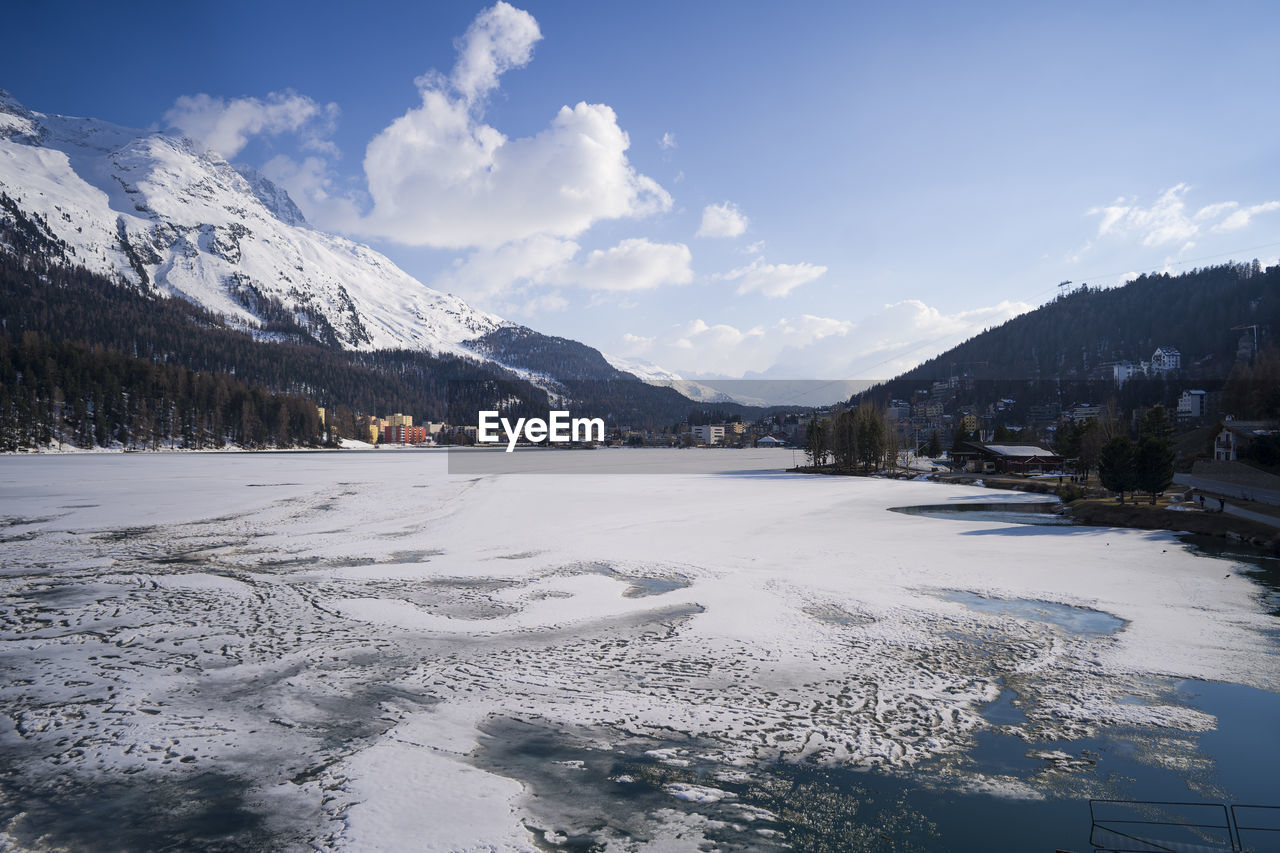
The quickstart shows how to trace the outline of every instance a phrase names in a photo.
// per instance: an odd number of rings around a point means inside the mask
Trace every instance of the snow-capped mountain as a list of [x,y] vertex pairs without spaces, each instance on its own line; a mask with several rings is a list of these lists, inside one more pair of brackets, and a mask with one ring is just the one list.
[[361,244],[311,228],[288,194],[253,169],[231,165],[176,135],[123,128],[103,121],[41,114],[30,111],[0,89],[0,189],[26,213],[41,219],[53,237],[66,243],[66,261],[162,294],[180,296],[223,314],[234,324],[259,330],[267,313],[285,311],[317,340],[359,350],[402,348],[482,358],[465,343],[514,324],[423,285],[382,255]]
[[[686,379],[674,372],[648,361],[627,358],[606,354],[602,354],[609,364],[621,371],[631,374],[652,385],[672,388],[692,400],[703,403],[719,403],[742,402],[733,396],[699,382]],[[757,404],[752,401],[749,405]]]

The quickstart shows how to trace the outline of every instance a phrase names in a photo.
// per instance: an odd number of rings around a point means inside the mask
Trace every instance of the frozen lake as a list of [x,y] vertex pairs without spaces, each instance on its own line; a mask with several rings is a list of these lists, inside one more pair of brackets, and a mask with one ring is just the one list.
[[1088,796],[1273,802],[1274,767],[1280,766],[1280,621],[1247,556],[1208,556],[1168,533],[1019,523],[999,506],[952,517],[894,512],[890,508],[1040,502],[1044,498],[933,483],[787,475],[791,451],[617,450],[529,454],[521,474],[482,473],[494,456],[451,465],[442,451],[0,457],[0,849],[143,849],[689,850],[740,849],[875,850],[1087,849]]

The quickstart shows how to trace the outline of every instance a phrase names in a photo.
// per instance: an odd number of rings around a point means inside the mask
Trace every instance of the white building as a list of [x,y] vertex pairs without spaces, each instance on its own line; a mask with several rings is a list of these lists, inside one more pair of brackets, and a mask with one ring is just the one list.
[[1074,406],[1070,409],[1069,414],[1070,419],[1074,422],[1080,422],[1092,420],[1098,420],[1103,415],[1103,407],[1099,405],[1094,405],[1086,403]]
[[1177,416],[1179,420],[1197,420],[1203,417],[1206,411],[1206,392],[1202,390],[1185,390],[1180,397],[1177,408]]
[[693,427],[692,432],[697,442],[708,445],[720,443],[725,438],[725,427],[722,423],[718,425],[702,425]]
[[1170,347],[1161,347],[1156,350],[1152,357],[1151,364],[1151,372],[1162,375],[1178,371],[1181,366],[1181,356],[1179,351]]
[[1148,371],[1149,364],[1145,362],[1138,363],[1126,361],[1113,365],[1113,378],[1116,385],[1119,386],[1136,377],[1145,377]]

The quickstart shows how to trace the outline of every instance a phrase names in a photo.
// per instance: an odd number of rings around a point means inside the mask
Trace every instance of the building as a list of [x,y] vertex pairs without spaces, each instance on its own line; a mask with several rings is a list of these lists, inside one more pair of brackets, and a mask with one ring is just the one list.
[[1202,390],[1186,390],[1180,396],[1177,408],[1177,417],[1179,421],[1191,421],[1198,420],[1205,416],[1207,408],[1206,400],[1207,396],[1206,392]]
[[1063,459],[1048,449],[1034,445],[1008,445],[967,442],[958,449],[951,452],[951,459],[968,471],[976,473],[1029,473],[1060,469]]
[[1161,376],[1176,372],[1181,369],[1181,356],[1179,350],[1169,347],[1160,347],[1153,354],[1150,365],[1150,372]]
[[1113,364],[1113,380],[1115,385],[1119,386],[1132,379],[1138,377],[1145,377],[1148,372],[1150,365],[1148,362],[1138,362],[1124,361]]
[[401,413],[397,413],[386,418],[385,425],[389,427],[400,426],[413,426],[413,417]]
[[415,427],[411,425],[397,424],[399,425],[388,425],[382,434],[382,442],[388,444],[422,444],[428,440],[428,434],[426,428],[421,426]]
[[709,445],[720,443],[724,440],[726,430],[723,424],[716,425],[706,425],[694,426],[691,431],[697,443]]
[[1029,406],[1028,415],[1028,419],[1033,422],[1037,422],[1048,423],[1057,421],[1061,413],[1061,407],[1059,403],[1053,402]]
[[769,435],[765,435],[756,441],[756,447],[782,447],[787,443],[782,440]]
[[1102,406],[1085,403],[1077,405],[1071,408],[1069,415],[1070,419],[1074,422],[1081,422],[1098,419],[1103,415],[1103,410]]
[[1269,421],[1236,421],[1229,418],[1220,425],[1213,441],[1214,461],[1236,461],[1247,446],[1260,437],[1280,435],[1280,423]]

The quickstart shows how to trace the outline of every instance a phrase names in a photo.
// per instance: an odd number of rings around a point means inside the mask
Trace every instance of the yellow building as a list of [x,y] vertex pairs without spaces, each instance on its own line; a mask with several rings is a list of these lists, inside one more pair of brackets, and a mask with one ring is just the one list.
[[413,417],[401,413],[397,413],[390,416],[386,419],[386,426],[413,426]]

